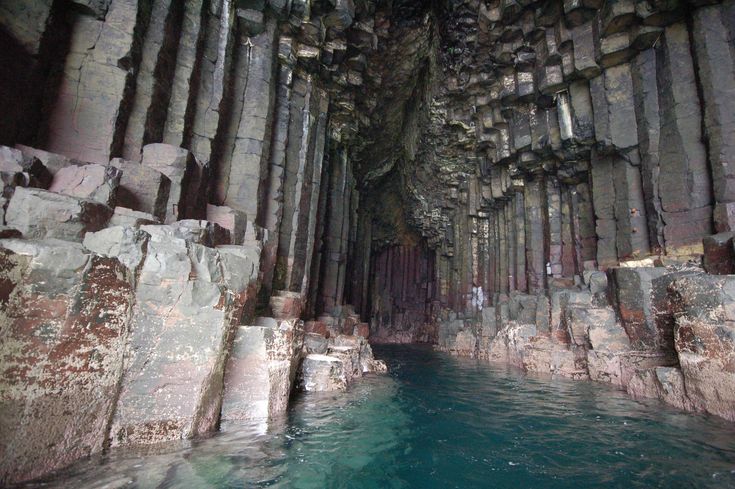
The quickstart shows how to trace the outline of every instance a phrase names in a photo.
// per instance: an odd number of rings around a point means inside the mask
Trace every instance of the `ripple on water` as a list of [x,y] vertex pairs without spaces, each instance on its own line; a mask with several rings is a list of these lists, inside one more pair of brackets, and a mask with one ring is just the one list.
[[368,377],[353,385],[346,394],[297,395],[286,417],[273,422],[267,431],[253,424],[200,440],[141,451],[121,450],[80,463],[47,482],[33,486],[63,488],[300,488],[354,488],[511,487],[735,487],[735,426],[717,418],[687,415],[654,402],[636,402],[621,392],[599,384],[525,376],[514,370],[453,357],[418,346],[375,347],[376,356],[389,362],[391,375]]

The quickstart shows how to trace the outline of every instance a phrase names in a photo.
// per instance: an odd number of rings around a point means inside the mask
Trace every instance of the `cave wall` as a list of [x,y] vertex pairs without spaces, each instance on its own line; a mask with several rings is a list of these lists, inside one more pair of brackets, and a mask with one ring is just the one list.
[[349,259],[356,245],[360,196],[349,150],[358,125],[354,98],[362,89],[366,55],[377,43],[374,25],[375,6],[368,2],[106,0],[9,1],[0,5],[0,38],[7,63],[0,81],[0,99],[6,108],[0,126],[0,170],[2,190],[0,220],[0,485],[41,476],[88,455],[119,446],[150,444],[190,438],[245,420],[264,420],[284,413],[294,384],[306,390],[344,389],[350,380],[380,367],[363,338],[369,335],[367,324],[344,303]]
[[7,0],[0,5],[0,41],[6,68],[0,76],[0,185],[0,483],[29,479],[108,448],[190,438],[244,420],[281,414],[298,375],[317,375],[322,367],[342,372],[330,385],[343,388],[352,377],[374,366],[364,337],[381,342],[428,342],[453,353],[513,364],[527,370],[614,383],[636,394],[734,419],[732,295],[734,195],[730,165],[735,137],[734,1],[548,1],[188,0]]
[[[729,93],[734,89],[732,2],[446,2],[437,8],[438,47],[426,118],[414,162],[399,166],[409,187],[407,218],[435,252],[439,307],[437,345],[442,350],[516,365],[528,371],[613,383],[640,397],[656,397],[683,409],[711,412],[733,420],[732,327],[727,311],[729,279],[713,275],[733,273],[729,264],[719,268],[715,263],[732,263],[732,196],[729,192],[732,129]],[[696,291],[710,290],[717,298],[706,306]]]

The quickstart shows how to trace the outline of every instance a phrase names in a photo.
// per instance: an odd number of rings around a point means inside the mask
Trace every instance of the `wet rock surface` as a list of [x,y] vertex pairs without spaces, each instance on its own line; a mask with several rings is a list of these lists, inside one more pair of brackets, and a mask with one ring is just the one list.
[[454,354],[513,364],[528,371],[611,383],[641,397],[656,397],[675,406],[735,420],[730,276],[734,270],[735,177],[730,167],[735,135],[733,112],[733,2],[510,2],[463,0],[433,2],[164,0],[8,1],[0,5],[0,58],[6,67],[0,85],[0,293],[0,484],[27,480],[111,447],[189,438],[247,420],[268,420],[285,409],[293,386],[309,391],[342,390],[365,373],[385,371],[366,343],[428,343]]

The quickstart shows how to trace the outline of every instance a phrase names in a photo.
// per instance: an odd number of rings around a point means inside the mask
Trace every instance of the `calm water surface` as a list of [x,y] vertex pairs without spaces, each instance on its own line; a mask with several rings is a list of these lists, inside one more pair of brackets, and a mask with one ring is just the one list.
[[637,402],[618,391],[599,384],[526,376],[519,372],[434,352],[427,348],[399,346],[375,348],[376,356],[388,361],[390,376],[370,376],[353,385],[346,394],[302,395],[295,399],[286,418],[265,430],[258,426],[247,426],[203,440],[149,452],[120,451],[80,463],[49,483],[32,487],[95,488],[246,488],[253,487],[314,488],[457,488],[712,487],[735,487],[735,425],[713,417],[691,416],[666,407],[657,402]]

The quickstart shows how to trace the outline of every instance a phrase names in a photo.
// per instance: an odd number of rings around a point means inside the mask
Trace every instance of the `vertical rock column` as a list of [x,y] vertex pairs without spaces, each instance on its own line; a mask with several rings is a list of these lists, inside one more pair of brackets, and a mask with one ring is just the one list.
[[[286,149],[283,212],[279,230],[278,253],[274,283],[274,289],[301,291],[305,258],[305,242],[310,212],[310,203],[313,179],[313,165],[314,135],[318,114],[319,105],[318,94],[309,76],[295,79],[293,89],[290,121]],[[297,271],[301,272],[297,278],[294,274],[295,266],[300,267]]]
[[343,254],[347,245],[346,240],[349,230],[349,224],[350,180],[348,158],[345,150],[341,148],[335,152],[334,157],[330,159],[331,163],[328,208],[324,241],[325,251],[320,288],[321,298],[319,312],[329,312],[340,303],[342,292],[340,285],[343,274],[345,256]]
[[174,146],[189,147],[191,136],[191,128],[200,79],[200,65],[202,61],[203,40],[206,34],[206,15],[208,11],[205,7],[205,0],[190,0],[185,2],[179,40],[176,55],[175,69],[173,75],[168,109],[165,122],[162,127],[161,141]]
[[201,163],[209,163],[213,156],[215,138],[220,134],[225,124],[224,114],[228,111],[227,88],[230,84],[230,66],[232,59],[233,46],[236,41],[236,31],[233,26],[235,16],[231,0],[212,0],[209,4],[209,11],[206,16],[205,38],[203,42],[203,52],[197,67],[199,84],[194,105],[191,136],[188,147]]
[[594,120],[598,157],[592,160],[593,197],[600,193],[600,199],[596,200],[595,212],[602,221],[599,226],[602,246],[598,247],[598,261],[602,266],[615,264],[617,260],[644,255],[649,252],[648,225],[645,215],[645,206],[640,173],[640,157],[638,151],[638,136],[632,78],[630,65],[626,63],[607,68],[604,73],[591,81],[590,86],[594,111]]
[[270,19],[264,26],[263,32],[253,35],[243,26],[244,22],[239,17],[238,40],[235,52],[233,80],[234,92],[222,143],[222,150],[215,169],[215,182],[213,199],[217,202],[244,213],[254,222],[259,212],[258,207],[264,202],[271,142],[272,118],[276,89],[273,66],[275,56],[276,24]]
[[276,266],[280,234],[279,229],[283,214],[286,155],[286,147],[291,115],[290,104],[292,93],[291,89],[294,59],[291,38],[280,37],[278,47],[278,61],[276,95],[274,110],[271,149],[267,186],[265,192],[265,201],[260,207],[261,213],[257,216],[259,224],[263,226],[267,232],[264,240],[261,261],[262,284],[261,297],[268,298],[272,289]]
[[3,240],[0,244],[0,280],[4,285],[4,294],[0,301],[3,311],[3,324],[0,332],[0,439],[0,483],[31,479],[67,465],[73,461],[102,450],[108,434],[108,423],[117,399],[134,292],[131,273],[116,259],[92,255],[79,244],[56,240],[50,241]]
[[701,249],[701,238],[712,231],[712,199],[711,182],[701,130],[701,113],[687,28],[682,22],[667,27],[657,50],[657,73],[661,122],[661,132],[659,142],[659,191],[663,213],[665,246],[668,253],[687,253]]
[[714,214],[716,232],[735,231],[735,150],[735,62],[733,46],[735,22],[732,20],[735,13],[735,7],[731,1],[724,4],[702,7],[696,10],[693,17],[693,38],[696,55],[696,67],[704,104],[705,135],[708,146],[709,162],[712,174],[713,191],[715,203]]
[[159,142],[161,138],[162,126],[166,116],[170,94],[170,89],[176,58],[176,53],[183,11],[183,4],[170,0],[152,0],[151,18],[142,45],[141,60],[122,148],[122,156],[129,161],[140,161],[143,145],[152,142]]
[[524,198],[526,222],[525,227],[526,258],[528,289],[530,294],[536,294],[546,289],[546,273],[545,250],[546,243],[545,226],[546,201],[545,190],[545,181],[543,173],[537,173],[527,180],[524,187]]
[[48,126],[45,149],[79,160],[105,164],[120,151],[130,107],[130,100],[139,62],[142,37],[146,30],[150,13],[150,0],[112,0],[104,22],[78,12],[74,14],[70,52],[67,57],[58,96],[46,122]]

